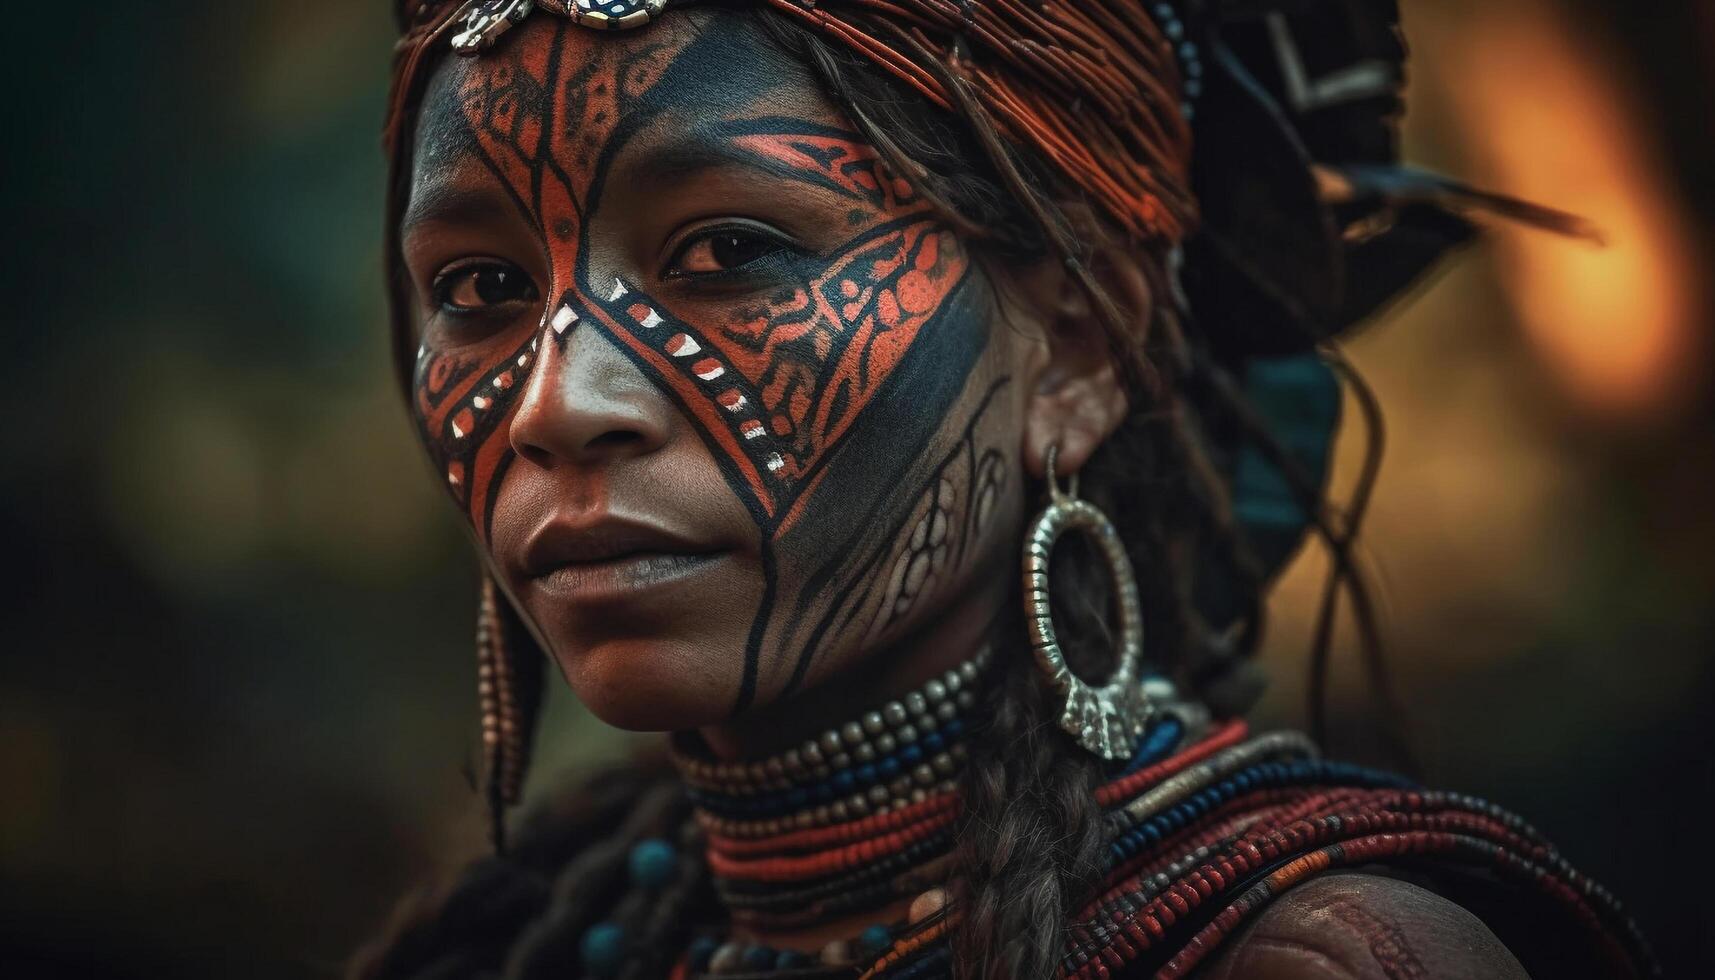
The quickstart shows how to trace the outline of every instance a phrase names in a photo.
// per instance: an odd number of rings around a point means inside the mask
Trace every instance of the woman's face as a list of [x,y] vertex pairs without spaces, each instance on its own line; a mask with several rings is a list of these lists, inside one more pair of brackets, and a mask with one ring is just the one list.
[[430,84],[418,124],[412,189],[403,228],[404,255],[417,298],[421,345],[414,380],[414,412],[435,464],[501,581],[585,703],[611,723],[645,730],[707,725],[821,682],[915,636],[939,614],[1010,579],[1022,510],[1020,436],[1046,346],[1027,312],[1004,306],[969,252],[906,183],[891,175],[800,66],[764,41],[747,18],[710,11],[670,17],[643,30],[605,36],[547,17],[532,18],[481,59],[447,58]]

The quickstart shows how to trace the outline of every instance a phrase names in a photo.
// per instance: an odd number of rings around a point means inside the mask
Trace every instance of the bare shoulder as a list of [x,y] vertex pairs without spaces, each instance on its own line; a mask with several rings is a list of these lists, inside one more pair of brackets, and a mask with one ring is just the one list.
[[1271,903],[1228,943],[1199,976],[1201,980],[1299,980],[1330,978],[1341,980],[1526,980],[1527,974],[1516,958],[1478,918],[1463,908],[1415,884],[1381,876],[1358,873],[1334,873],[1311,880]]

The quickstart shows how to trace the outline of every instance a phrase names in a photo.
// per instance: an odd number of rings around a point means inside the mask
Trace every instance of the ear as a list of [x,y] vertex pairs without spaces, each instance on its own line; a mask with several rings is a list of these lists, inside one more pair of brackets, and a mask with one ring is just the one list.
[[[1129,399],[1098,309],[1077,275],[1060,261],[1046,261],[1023,277],[1022,287],[1040,317],[1042,345],[1034,352],[1027,377],[1031,382],[1022,450],[1027,472],[1039,479],[1045,476],[1049,447],[1058,446],[1057,469],[1062,476],[1079,470],[1128,415]],[[1149,259],[1126,250],[1121,242],[1099,246],[1089,267],[1092,276],[1141,334],[1149,321],[1153,299],[1142,263]]]

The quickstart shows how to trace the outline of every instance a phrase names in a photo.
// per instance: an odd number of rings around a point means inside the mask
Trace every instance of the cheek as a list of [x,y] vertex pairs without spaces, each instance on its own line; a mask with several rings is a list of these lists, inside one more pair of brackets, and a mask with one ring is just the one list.
[[868,646],[883,644],[942,614],[958,597],[1008,581],[1006,572],[1016,560],[1023,505],[1023,483],[1017,451],[1024,417],[1002,357],[989,356],[975,376],[989,379],[986,399],[963,399],[947,425],[956,440],[914,499],[901,493],[899,503],[910,506],[877,572],[879,592],[863,638]]
[[537,354],[539,341],[534,331],[515,330],[478,344],[442,350],[426,346],[420,351],[414,379],[413,413],[426,448],[450,495],[483,540],[487,541],[497,487],[513,458],[507,424]]
[[829,476],[837,457],[857,442],[872,458],[879,447],[860,432],[875,415],[890,416],[882,425],[896,429],[895,448],[922,444],[924,413],[900,413],[898,401],[925,381],[958,382],[981,348],[981,330],[952,300],[970,272],[970,263],[952,235],[928,219],[874,232],[850,244],[798,284],[778,288],[762,299],[741,303],[682,301],[665,304],[670,329],[638,330],[641,339],[658,339],[664,359],[685,369],[669,379],[687,403],[710,405],[706,416],[731,451],[729,463],[740,471],[755,494],[760,520],[774,537],[785,533],[800,519]]
[[1004,325],[994,322],[992,295],[981,275],[973,273],[948,297],[894,373],[889,389],[873,399],[829,464],[828,475],[780,542],[783,592],[803,629],[787,642],[802,645],[783,690],[791,692],[828,670],[933,622],[966,597],[991,602],[994,588],[1008,583],[1017,521],[1018,456],[1024,399],[1011,372],[1015,346]]

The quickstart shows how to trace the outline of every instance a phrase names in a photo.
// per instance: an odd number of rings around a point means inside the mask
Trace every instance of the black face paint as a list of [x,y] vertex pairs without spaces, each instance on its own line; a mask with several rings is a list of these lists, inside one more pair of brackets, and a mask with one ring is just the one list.
[[[978,445],[979,424],[1007,380],[975,371],[987,348],[992,299],[960,243],[908,183],[895,177],[841,120],[785,117],[767,95],[782,73],[735,74],[728,66],[782,59],[743,31],[665,32],[654,28],[623,40],[590,36],[562,22],[540,22],[514,31],[496,51],[464,67],[451,94],[469,142],[537,233],[551,276],[539,325],[450,350],[426,339],[417,371],[416,411],[423,437],[479,537],[487,543],[500,483],[517,463],[506,429],[527,375],[579,330],[598,330],[675,404],[707,447],[760,533],[764,589],[749,632],[733,710],[755,700],[765,662],[776,663],[786,691],[798,686],[830,636],[847,630],[879,638],[960,561],[984,507],[1005,480],[999,451]],[[799,185],[837,222],[840,244],[813,253],[800,250],[716,288],[659,289],[645,272],[592,273],[597,227],[629,221],[609,200],[608,184],[640,177],[614,169],[628,144],[650,128],[671,124],[718,148],[718,157],[784,189]],[[657,154],[655,175],[698,163]]]

